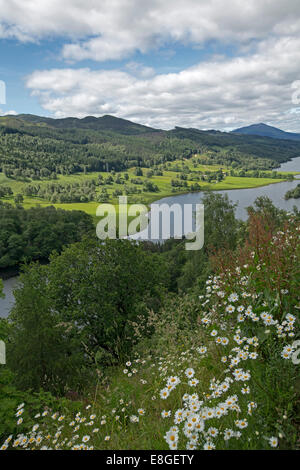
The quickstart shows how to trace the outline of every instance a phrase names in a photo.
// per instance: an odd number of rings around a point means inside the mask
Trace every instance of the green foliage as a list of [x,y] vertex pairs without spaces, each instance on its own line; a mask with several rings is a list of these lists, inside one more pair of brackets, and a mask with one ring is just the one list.
[[229,200],[228,196],[216,193],[206,192],[202,200],[205,208],[204,223],[204,249],[187,254],[187,261],[183,267],[181,275],[178,280],[178,285],[180,289],[184,290],[192,288],[196,282],[200,291],[211,271],[209,260],[210,253],[226,248],[233,250],[236,246],[240,223],[235,218],[235,205]]
[[21,180],[48,178],[54,179],[57,174],[68,175],[80,172],[101,171],[122,171],[128,168],[142,166],[149,167],[179,158],[189,158],[196,153],[203,156],[202,163],[227,165],[251,170],[276,168],[279,163],[299,155],[300,143],[255,136],[241,135],[211,131],[199,131],[195,129],[176,128],[170,132],[153,129],[110,116],[97,119],[92,117],[81,120],[73,118],[55,120],[36,116],[21,115],[17,117],[0,117],[0,167],[3,173],[10,178]]
[[[43,406],[63,410],[62,423],[48,415],[39,421],[39,434],[51,433],[52,442],[46,445],[64,448],[74,447],[72,420],[75,408],[91,402],[91,409],[78,417],[78,449],[87,435],[95,449],[168,449],[164,436],[174,423],[175,411],[192,405],[185,394],[198,394],[192,399],[205,415],[209,409],[220,411],[219,405],[226,411],[223,415],[204,420],[205,430],[194,443],[183,431],[184,423],[178,422],[179,450],[195,444],[199,448],[212,443],[218,449],[270,449],[270,438],[275,435],[280,449],[298,449],[297,432],[299,409],[299,367],[283,355],[284,349],[299,338],[299,213],[290,215],[275,208],[268,198],[258,198],[249,211],[248,222],[241,224],[234,218],[235,207],[226,197],[210,193],[205,196],[205,248],[192,255],[184,250],[184,241],[171,240],[162,246],[125,240],[102,241],[86,239],[65,249],[61,254],[52,254],[49,266],[32,265],[25,267],[15,294],[16,305],[9,320],[0,321],[0,333],[7,343],[9,368],[0,368],[0,436],[22,432],[29,434],[34,422],[33,415]],[[181,380],[166,399],[160,399],[160,393],[170,378],[178,376]],[[63,396],[81,394],[81,405],[57,401],[47,391]],[[26,402],[22,427],[16,426],[16,406],[22,401]],[[189,384],[186,372],[191,366],[199,383]],[[225,429],[232,429],[235,437],[224,440]],[[218,435],[209,437],[208,427],[217,427]],[[163,409],[171,412],[171,418],[162,418]],[[176,294],[180,282],[186,293]],[[86,419],[92,419],[91,429],[86,426]],[[247,423],[240,428],[237,419]],[[32,387],[37,393],[23,391]],[[133,416],[139,416],[139,421],[132,421]],[[59,430],[58,439],[52,437]]]
[[45,185],[35,184],[31,184],[24,187],[23,191],[26,196],[32,197],[38,197],[52,202],[53,203],[62,203],[83,202],[87,202],[91,201],[96,200],[96,180],[88,180],[80,183],[78,182],[66,184],[50,183]]
[[249,216],[258,215],[263,219],[265,224],[267,225],[271,231],[281,226],[288,220],[288,216],[286,211],[280,209],[274,205],[271,199],[266,196],[260,196],[254,201],[253,205],[247,208],[248,214]]
[[300,184],[298,184],[293,190],[287,191],[286,195],[285,193],[285,200],[293,198],[296,199],[300,198]]
[[[11,434],[18,434],[21,432],[25,433],[29,432],[35,423],[34,416],[46,409],[50,410],[54,407],[57,411],[64,412],[69,412],[73,410],[78,409],[81,405],[78,401],[73,403],[69,400],[65,398],[58,399],[49,393],[42,390],[36,392],[20,390],[16,388],[14,374],[6,367],[0,365],[0,437],[1,441],[6,439]],[[17,423],[18,418],[16,417],[17,409],[20,405],[26,406],[26,411],[22,415],[23,423],[19,425]]]
[[16,194],[14,198],[14,202],[17,204],[22,204],[24,200],[23,195],[21,194]]
[[158,186],[151,181],[150,180],[146,180],[144,181],[144,185],[143,187],[144,191],[149,192],[158,192],[159,190]]
[[73,334],[69,324],[63,322],[51,302],[51,297],[48,293],[50,287],[48,282],[47,267],[36,264],[24,268],[24,272],[20,277],[20,286],[14,292],[16,304],[11,315],[12,326],[7,345],[7,363],[16,374],[15,379],[17,386],[24,390],[32,388],[37,391],[41,388],[60,394],[65,393],[72,387],[78,389],[87,378],[87,370],[83,367],[84,360],[80,346]]
[[237,239],[237,233],[239,226],[237,219],[235,219],[235,209],[237,205],[232,203],[229,199],[227,194],[223,195],[216,193],[205,192],[202,202],[205,208],[205,225],[204,229],[205,243],[206,250],[210,250],[212,248],[218,249],[229,248],[233,250],[235,248]]
[[102,349],[114,360],[121,360],[132,348],[131,323],[142,317],[147,315],[148,309],[158,309],[164,286],[169,280],[161,258],[146,251],[136,243],[125,240],[100,242],[99,240],[87,239],[82,242],[66,248],[61,255],[55,254],[51,256],[50,264],[46,266],[34,265],[26,267],[20,278],[21,287],[15,290],[16,305],[13,310],[12,319],[14,326],[11,337],[10,365],[16,373],[18,383],[24,388],[53,390],[59,393],[65,392],[66,388],[79,389],[85,382],[90,372],[89,367],[95,363],[95,355]]

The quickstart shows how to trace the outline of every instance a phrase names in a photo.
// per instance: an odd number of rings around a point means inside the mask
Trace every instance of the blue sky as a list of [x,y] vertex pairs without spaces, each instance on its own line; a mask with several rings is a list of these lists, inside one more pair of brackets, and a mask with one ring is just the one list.
[[0,113],[29,113],[57,117],[111,114],[156,127],[171,128],[177,125],[187,127],[229,129],[262,121],[289,131],[300,132],[300,100],[294,99],[300,78],[300,2],[276,0],[276,5],[268,0],[227,0],[225,9],[222,0],[150,0],[145,3],[138,0],[64,0],[33,0],[29,3],[18,0],[0,0],[0,79],[6,83],[6,104],[0,102]]
[[0,42],[1,57],[0,72],[0,79],[6,82],[6,105],[0,105],[4,111],[15,110],[19,113],[45,114],[45,110],[39,105],[38,100],[31,97],[30,92],[25,85],[25,78],[36,69],[40,67],[52,67],[57,64],[57,60],[52,57],[52,53],[57,50],[58,43],[53,41],[40,44],[25,44],[15,40],[2,39]]
[[[41,107],[38,99],[31,96],[31,92],[26,86],[26,78],[37,69],[64,68],[65,64],[60,53],[64,43],[63,39],[50,38],[36,43],[20,42],[14,39],[0,39],[1,56],[0,79],[6,83],[6,105],[2,105],[2,111],[15,110],[18,114],[27,113],[50,116],[51,114]],[[158,49],[143,54],[138,51],[132,54],[130,59],[116,60],[106,60],[100,64],[90,59],[72,63],[72,69],[78,69],[86,66],[92,70],[122,70],[127,71],[131,63],[153,68],[156,74],[177,73],[200,62],[207,60],[215,54],[232,56],[236,53],[234,45],[224,45],[219,41],[208,41],[203,47],[189,46],[176,42],[171,42]]]

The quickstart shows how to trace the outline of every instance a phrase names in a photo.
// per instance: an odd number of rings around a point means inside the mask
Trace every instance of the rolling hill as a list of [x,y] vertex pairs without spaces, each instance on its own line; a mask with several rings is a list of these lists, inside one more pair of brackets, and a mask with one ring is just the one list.
[[88,129],[98,131],[102,130],[105,131],[111,131],[123,134],[132,135],[136,135],[149,132],[157,132],[157,130],[146,126],[131,122],[131,121],[108,115],[105,115],[101,117],[88,116],[82,119],[71,117],[60,119],[56,119],[26,114],[22,114],[16,117],[31,124],[42,124],[59,129]]
[[258,123],[260,124],[255,124],[245,127],[240,128],[233,131],[232,132],[236,134],[245,135],[254,135],[268,137],[278,139],[300,141],[300,134],[282,131],[282,130],[272,126],[267,125],[263,123]]
[[280,139],[268,136],[254,135],[240,131],[229,133],[213,130],[204,131],[199,129],[176,127],[169,131],[148,127],[128,120],[106,115],[98,118],[91,116],[80,119],[72,117],[61,119],[56,119],[25,114],[0,117],[0,170],[11,177],[19,177],[38,178],[42,175],[67,174],[96,171],[121,171],[138,166],[152,167],[176,159],[189,158],[197,153],[204,164],[214,164],[253,170],[275,169],[283,162],[300,155],[300,143],[297,139],[289,140],[285,137]]

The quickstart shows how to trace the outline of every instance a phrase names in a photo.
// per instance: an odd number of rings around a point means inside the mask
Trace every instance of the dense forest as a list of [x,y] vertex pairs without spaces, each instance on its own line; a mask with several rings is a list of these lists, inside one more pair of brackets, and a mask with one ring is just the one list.
[[188,158],[195,154],[203,155],[203,163],[226,165],[247,170],[263,170],[275,168],[282,162],[299,155],[300,143],[286,140],[277,140],[266,137],[240,135],[214,131],[200,131],[196,129],[186,129],[177,127],[170,131],[153,129],[110,116],[79,119],[71,118],[58,120],[26,115],[0,117],[0,169],[7,177],[18,179],[34,179],[46,178],[53,179],[59,174],[67,175],[79,172],[104,171],[122,171],[135,166],[150,167],[180,158]]
[[54,251],[60,252],[65,245],[81,240],[82,236],[94,231],[94,226],[92,217],[85,213],[80,211],[66,211],[49,206],[45,208],[37,207],[26,210],[20,205],[14,206],[0,201],[0,269],[6,268],[17,267],[20,263],[29,262],[36,260],[48,260],[50,253]]

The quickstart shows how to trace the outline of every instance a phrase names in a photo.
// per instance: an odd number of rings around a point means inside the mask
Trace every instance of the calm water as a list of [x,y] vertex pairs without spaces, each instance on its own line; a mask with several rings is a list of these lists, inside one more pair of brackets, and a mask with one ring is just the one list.
[[[300,199],[289,199],[287,202],[284,198],[285,193],[289,190],[297,186],[300,180],[291,182],[278,183],[267,186],[249,189],[217,191],[222,194],[228,194],[229,199],[239,204],[236,210],[236,216],[243,220],[247,220],[247,214],[246,207],[251,206],[258,196],[268,196],[277,207],[290,211],[296,206],[300,211]],[[12,291],[17,284],[18,278],[16,277],[4,281],[4,287],[5,299],[0,299],[0,317],[6,317],[13,305],[13,298]],[[201,203],[203,192],[197,193],[190,193],[182,195],[173,196],[156,201],[156,204],[166,203],[170,205],[177,203],[181,205]],[[277,171],[300,171],[300,156],[289,162],[282,164]],[[172,235],[180,233],[182,227],[177,227],[173,225],[170,230]],[[131,238],[138,238],[137,235]]]
[[[295,205],[300,211],[300,199],[293,199],[285,200],[284,196],[288,190],[295,188],[299,183],[299,179],[291,182],[274,183],[270,185],[248,189],[238,189],[217,191],[218,193],[227,194],[229,198],[232,202],[237,203],[236,213],[236,217],[242,220],[247,220],[247,212],[246,208],[254,203],[255,199],[260,196],[266,196],[270,198],[277,207],[288,211],[292,211]],[[193,205],[201,203],[203,196],[203,192],[191,193],[168,197],[158,200],[153,204],[166,204],[170,206],[173,204],[179,204],[183,208],[185,204],[193,204]],[[298,157],[289,162],[282,164],[278,169],[278,171],[300,171],[300,157]],[[171,235],[173,236],[180,235],[183,230],[182,224],[175,224],[173,218],[171,220]],[[151,222],[148,229],[142,233],[145,238],[151,229]],[[137,234],[131,238],[139,239],[141,235]]]
[[288,162],[282,164],[278,169],[278,171],[288,171],[286,172],[293,171],[300,171],[300,157],[296,158],[295,158]]
[[[243,220],[247,220],[247,213],[246,208],[254,203],[255,199],[260,196],[268,196],[278,208],[284,209],[288,211],[292,211],[294,205],[300,210],[300,199],[293,199],[285,200],[284,197],[287,191],[296,187],[300,180],[296,180],[291,182],[283,182],[261,187],[246,189],[226,190],[218,191],[218,193],[227,194],[230,200],[238,204],[236,211],[236,217]],[[203,192],[197,193],[190,193],[161,199],[161,200],[156,203],[165,203],[169,204],[178,203],[181,205],[186,204],[192,204],[201,203]]]
[[7,317],[14,303],[14,298],[12,292],[15,287],[16,286],[18,281],[18,277],[14,277],[7,280],[3,281],[4,287],[3,291],[5,295],[4,299],[0,298],[0,318],[2,318]]
[[[248,189],[239,189],[218,191],[218,193],[227,194],[230,200],[238,204],[236,211],[236,216],[243,220],[247,220],[247,214],[246,207],[252,205],[256,198],[260,196],[268,196],[273,202],[275,206],[288,211],[292,210],[294,205],[300,210],[300,199],[293,199],[285,200],[284,197],[287,191],[296,187],[300,182],[296,180],[291,182],[287,182],[277,183],[266,186]],[[181,205],[187,203],[200,203],[202,198],[203,192],[192,193],[164,198],[157,202],[160,203],[164,202],[170,204],[177,202]],[[289,162],[283,163],[278,169],[278,171],[300,171],[300,157],[298,157]],[[296,177],[299,178],[300,174]]]

